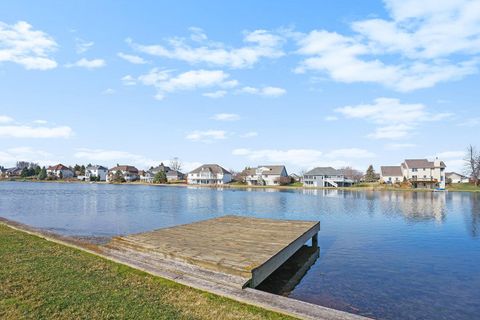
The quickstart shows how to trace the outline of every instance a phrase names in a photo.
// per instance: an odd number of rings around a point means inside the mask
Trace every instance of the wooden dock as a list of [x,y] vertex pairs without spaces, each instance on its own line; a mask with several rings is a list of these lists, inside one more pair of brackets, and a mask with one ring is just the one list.
[[248,286],[253,288],[257,286],[300,249],[308,240],[312,239],[313,246],[317,246],[317,235],[320,229],[320,222],[264,219],[236,216],[224,216],[218,218],[137,234],[115,238],[103,248],[111,255],[138,261],[163,270],[170,270],[173,274],[178,272],[225,285],[243,288]]

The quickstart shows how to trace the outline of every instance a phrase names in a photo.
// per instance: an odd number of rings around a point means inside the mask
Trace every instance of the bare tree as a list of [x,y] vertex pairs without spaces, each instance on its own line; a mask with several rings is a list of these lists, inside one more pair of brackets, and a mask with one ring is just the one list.
[[170,160],[170,164],[169,165],[172,170],[179,171],[183,168],[183,164],[179,159],[178,157],[174,157],[174,158]]
[[475,186],[479,186],[480,170],[480,155],[474,146],[470,145],[469,145],[467,149],[467,152],[465,158],[465,168],[467,175],[469,175]]
[[363,173],[360,171],[348,166],[341,168],[341,170],[345,177],[354,181],[361,181],[359,180],[363,177]]

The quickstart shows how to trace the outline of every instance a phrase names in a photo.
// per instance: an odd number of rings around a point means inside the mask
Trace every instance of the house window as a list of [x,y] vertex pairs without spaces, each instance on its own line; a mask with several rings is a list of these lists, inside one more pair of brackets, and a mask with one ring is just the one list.
[[417,172],[419,170],[416,168],[412,168],[412,172]]

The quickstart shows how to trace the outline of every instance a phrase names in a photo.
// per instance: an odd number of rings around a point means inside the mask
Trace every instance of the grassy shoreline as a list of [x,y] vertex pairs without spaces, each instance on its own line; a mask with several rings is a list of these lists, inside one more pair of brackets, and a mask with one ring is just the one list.
[[140,319],[293,319],[289,317],[188,287],[169,281],[67,246],[45,240],[33,235],[18,231],[0,223],[0,260],[2,264],[0,271],[0,318],[5,319],[38,318],[57,319],[88,318],[103,319],[133,318]]
[[[411,192],[433,192],[433,189],[424,189],[420,188],[416,189],[400,187],[377,183],[363,183],[350,187],[340,187],[336,188],[324,187],[315,187],[299,186],[298,184],[282,186],[258,186],[235,183],[223,185],[189,185],[185,183],[174,183],[156,184],[141,182],[118,183],[96,182],[91,182],[97,184],[130,185],[162,186],[177,187],[219,188],[240,189],[245,189],[249,188],[254,189],[267,189],[290,190],[334,190],[357,191],[388,191]],[[90,182],[75,180],[41,180],[43,181],[32,179],[0,179],[0,182],[25,182],[48,183],[71,183],[90,184]],[[446,190],[453,192],[480,192],[480,186],[476,187],[472,184],[455,184],[447,186]]]

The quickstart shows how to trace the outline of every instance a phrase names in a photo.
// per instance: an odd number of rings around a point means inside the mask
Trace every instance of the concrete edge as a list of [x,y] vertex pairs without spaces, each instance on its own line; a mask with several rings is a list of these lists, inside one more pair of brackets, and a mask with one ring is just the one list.
[[0,217],[0,223],[15,230],[36,236],[55,243],[83,251],[100,257],[113,262],[125,265],[152,275],[161,277],[196,289],[214,294],[257,307],[302,319],[337,320],[364,320],[369,318],[301,301],[249,288],[241,289],[221,285],[186,275],[176,274],[171,272],[158,270],[137,261],[131,261],[111,256],[105,253],[100,246],[81,241],[74,238],[60,235],[39,229],[7,219]]

